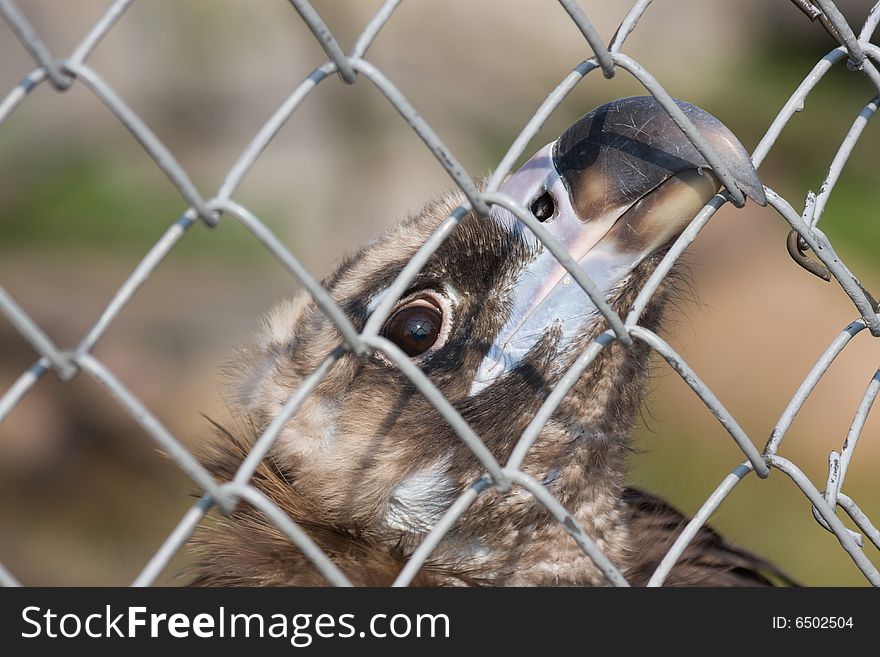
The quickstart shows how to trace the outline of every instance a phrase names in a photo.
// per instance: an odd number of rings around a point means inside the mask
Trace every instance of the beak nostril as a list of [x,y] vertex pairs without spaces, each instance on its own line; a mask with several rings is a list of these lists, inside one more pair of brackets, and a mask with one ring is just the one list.
[[537,218],[539,222],[543,223],[552,218],[556,210],[556,203],[550,193],[546,191],[536,198],[533,202],[530,208],[533,215]]

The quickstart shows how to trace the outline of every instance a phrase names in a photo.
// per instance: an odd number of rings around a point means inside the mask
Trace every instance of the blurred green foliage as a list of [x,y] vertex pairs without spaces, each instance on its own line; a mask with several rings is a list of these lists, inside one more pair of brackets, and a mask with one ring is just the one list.
[[[117,259],[129,265],[148,250],[187,207],[181,195],[148,158],[130,157],[137,147],[69,130],[61,143],[32,144],[15,129],[18,113],[0,131],[0,253],[65,249]],[[45,520],[45,534],[29,530],[21,554],[58,541],[60,533],[86,536],[81,563],[94,563],[95,572],[103,572],[117,546],[106,537],[126,535],[132,563],[141,564],[190,500],[172,497],[187,486],[175,468],[165,468],[160,476],[150,471],[127,497],[105,496],[105,490],[131,490],[136,479],[104,480],[93,473],[112,474],[114,466],[101,464],[69,484],[80,512],[65,503],[52,514],[45,511],[59,491],[43,497],[33,494],[8,512],[24,509],[22,516]],[[777,562],[806,584],[864,584],[864,579],[844,555],[833,536],[817,529],[804,496],[778,471],[765,483],[751,475],[734,493],[735,503],[721,506],[711,523],[726,535]],[[697,101],[724,120],[750,150],[755,148],[775,115],[832,42],[817,28],[806,41],[793,32],[782,37],[756,28],[754,37],[718,85]],[[809,97],[804,108],[785,129],[760,170],[763,180],[799,208],[808,189],[819,190],[835,151],[864,103],[874,94],[864,77],[840,64],[833,67]],[[702,436],[684,419],[665,422],[660,436],[641,435],[637,447],[650,451],[650,458],[633,459],[632,483],[662,495],[686,513],[693,513],[724,477],[739,454],[719,436]],[[174,52],[191,67],[161,72],[170,78],[165,120],[179,132],[166,142],[176,147],[175,138],[222,139],[224,123],[213,124],[202,104],[172,90],[187,88],[216,55],[217,34],[234,33],[239,15],[210,4],[179,4],[185,13],[173,24],[184,36],[155,42]],[[877,210],[880,206],[880,167],[876,166],[877,125],[868,125],[831,197],[821,225],[843,257],[876,269]],[[386,136],[403,123],[378,94],[351,93],[332,105],[334,134],[355,162],[351,169],[381,167],[391,151]],[[515,138],[531,108],[513,113],[502,106],[479,114],[470,105],[427,107],[415,103],[422,112],[444,112],[444,119],[475,141],[471,154],[480,164],[497,162]],[[217,228],[191,230],[172,252],[179,264],[209,258],[216,270],[266,259],[266,251],[235,221],[222,221]],[[281,207],[257,195],[247,205],[290,246],[310,248],[308,223],[289,220],[305,208]],[[871,518],[880,513],[874,482],[852,474],[847,487]],[[643,93],[629,78],[607,83],[589,79],[574,93],[602,93],[618,82],[625,93]],[[584,111],[583,104],[565,102],[547,124],[562,128]],[[131,498],[139,503],[136,516],[150,517],[156,526],[133,533]],[[762,513],[768,503],[802,510],[797,514]],[[140,451],[124,471],[143,473],[144,453]],[[152,505],[162,491],[168,491],[175,509]],[[560,81],[556,69],[542,84],[549,91]],[[95,435],[135,432],[114,427],[94,430]],[[783,254],[785,225],[779,220],[779,252]],[[686,85],[676,84],[669,90],[686,98]],[[82,496],[86,480],[94,484],[94,496]],[[93,499],[109,499],[96,517]],[[197,187],[207,194],[217,188],[196,180]],[[1,523],[9,527],[23,526],[24,517]],[[214,31],[198,29],[209,19],[217,22]],[[55,525],[65,519],[72,528],[64,533]],[[174,337],[161,331],[165,351]],[[817,482],[825,476],[818,470],[807,473]],[[457,137],[448,131],[440,136],[450,142]],[[163,121],[146,121],[161,131]],[[809,536],[810,549],[801,549],[805,536]],[[217,285],[225,294],[228,277]],[[221,295],[224,306],[236,297]],[[93,555],[101,544],[108,554]],[[109,114],[99,121],[116,122]],[[168,25],[155,23],[157,33]],[[19,487],[6,496],[13,500]]]
[[[809,501],[787,476],[779,470],[772,470],[769,479],[761,481],[752,472],[740,482],[712,516],[708,524],[734,544],[744,547],[778,565],[799,584],[807,586],[865,586],[864,576],[842,550],[835,536],[819,528],[812,515]],[[636,430],[636,446],[646,451],[646,458],[634,458],[628,482],[632,486],[657,493],[690,518],[728,474],[741,456],[721,428],[709,435],[697,435],[686,421],[665,423],[662,435],[652,435],[643,429]],[[880,510],[875,477],[855,471],[846,481],[847,494],[860,501],[862,510],[870,517],[876,517]],[[817,470],[808,474],[818,483],[826,474]],[[839,513],[845,524],[852,529],[859,530],[844,513]],[[780,513],[779,509],[793,509],[792,513]],[[698,457],[699,467],[694,466]]]
[[[17,161],[18,167],[5,175],[6,183],[0,193],[0,227],[3,237],[0,250],[72,248],[78,251],[113,252],[122,257],[146,252],[187,207],[182,197],[169,181],[151,171],[146,175],[131,171],[131,167],[109,152],[86,152],[72,147],[60,151],[32,156],[6,157],[6,162]],[[220,256],[232,266],[236,262],[249,263],[265,255],[265,249],[235,221],[226,220],[211,230],[190,230],[175,248],[175,254],[185,260]],[[257,210],[271,228],[282,212],[261,210],[258,203]]]
[[[0,194],[1,249],[61,245],[104,250],[109,248],[140,252],[148,248],[186,207],[177,190],[154,170],[140,175],[113,150],[99,150],[71,139],[63,149],[30,151],[29,144],[10,142],[6,131],[0,133],[0,149],[5,163],[16,162],[16,169],[4,171],[4,184]],[[761,169],[764,180],[799,208],[807,189],[819,190],[829,163],[860,107],[853,107],[853,98],[869,99],[872,93],[864,77],[839,65],[832,68],[807,100],[806,107],[785,129]],[[816,62],[816,44],[775,44],[772,50],[752,49],[742,59],[714,100],[705,103],[725,111],[717,111],[750,149],[755,147],[783,103]],[[872,164],[873,150],[869,133],[854,151],[828,203],[822,227],[843,252],[851,249],[868,263],[875,263],[870,237],[875,236],[876,208],[880,206],[880,169]],[[178,248],[182,257],[232,253],[248,262],[262,252],[253,239],[243,239],[238,228],[221,228],[206,238],[188,236]],[[484,161],[497,161],[522,127],[502,115],[469,130],[480,141],[476,150],[485,153]],[[358,126],[350,131],[351,147],[359,152],[375,146],[377,134],[362,122],[375,123],[376,107],[357,98],[345,105],[346,125]],[[263,207],[258,214],[271,225],[290,215],[290,209]],[[572,110],[565,104],[559,112]],[[866,134],[876,129],[869,124]]]
[[[833,157],[862,107],[853,100],[861,98],[865,104],[876,94],[864,76],[840,63],[830,69],[808,97],[803,108],[784,129],[761,168],[763,181],[780,193],[799,211],[802,207],[807,190],[819,191]],[[717,100],[717,106],[736,108],[724,119],[750,149],[755,147],[780,109],[817,62],[815,43],[788,42],[754,50],[744,58]],[[852,254],[869,266],[877,267],[874,246],[877,235],[877,209],[880,205],[880,169],[876,165],[876,126],[869,123],[846,165],[830,197],[820,226],[834,243],[838,252]]]

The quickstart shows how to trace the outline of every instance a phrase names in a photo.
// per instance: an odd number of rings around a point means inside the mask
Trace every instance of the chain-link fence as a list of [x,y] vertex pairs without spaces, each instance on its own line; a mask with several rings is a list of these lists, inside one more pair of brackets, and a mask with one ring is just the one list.
[[[779,454],[779,448],[792,422],[836,357],[863,331],[880,337],[880,322],[875,303],[817,225],[849,156],[878,105],[876,96],[857,109],[857,116],[832,161],[818,192],[806,194],[801,213],[771,188],[765,189],[769,203],[790,226],[789,251],[798,262],[818,275],[834,277],[860,315],[836,336],[792,397],[762,451],[689,365],[659,336],[638,324],[644,309],[685,249],[723,204],[744,205],[744,197],[724,163],[649,71],[622,51],[627,38],[642,20],[652,0],[636,1],[607,45],[576,1],[559,1],[584,37],[594,56],[578,64],[549,94],[509,148],[482,191],[426,121],[388,77],[365,57],[401,2],[388,0],[366,25],[348,55],[308,1],[290,0],[330,59],[313,71],[287,98],[253,138],[212,197],[202,194],[166,145],[87,60],[135,0],[116,0],[67,57],[57,58],[31,26],[24,11],[11,0],[0,0],[0,14],[36,62],[38,67],[0,101],[0,128],[36,87],[46,84],[61,92],[76,84],[86,87],[125,126],[174,185],[190,207],[147,253],[80,341],[71,348],[56,344],[10,295],[0,288],[0,311],[40,356],[0,398],[0,423],[47,373],[54,372],[63,382],[83,373],[99,382],[204,493],[134,580],[136,586],[153,584],[213,506],[227,514],[242,502],[258,508],[310,559],[330,583],[344,585],[349,580],[296,523],[252,483],[252,477],[290,419],[345,354],[365,358],[378,351],[401,369],[481,462],[486,474],[462,492],[414,551],[394,583],[407,586],[460,517],[489,488],[504,494],[514,486],[529,493],[564,526],[575,542],[614,585],[627,585],[626,579],[556,498],[519,468],[546,423],[578,379],[610,343],[642,341],[666,360],[715,416],[745,456],[713,492],[682,531],[651,578],[650,585],[660,585],[709,517],[750,472],[763,479],[777,468],[808,498],[817,521],[833,535],[871,584],[880,586],[880,573],[864,553],[864,537],[880,549],[880,532],[842,486],[869,411],[880,390],[880,370],[869,382],[840,452],[831,452],[824,493],[797,464]],[[578,84],[597,69],[606,78],[631,74],[657,99],[712,167],[726,189],[704,207],[670,249],[623,318],[604,305],[584,273],[567,265],[570,273],[601,310],[611,328],[582,353],[535,414],[507,462],[499,462],[426,375],[380,334],[393,306],[448,235],[471,209],[484,217],[493,205],[504,205],[537,234],[542,233],[535,217],[516,208],[497,190],[547,119]],[[256,442],[230,481],[218,481],[92,351],[114,320],[189,230],[211,228],[223,220],[241,222],[309,293],[338,329],[343,341],[301,384]],[[372,83],[422,140],[468,199],[445,219],[409,261],[360,331],[314,278],[255,214],[235,199],[237,189],[268,145],[319,83],[336,78],[344,85]],[[847,66],[854,75],[864,75],[876,92],[880,92],[880,48],[870,41],[880,19],[880,3],[874,6],[856,33],[831,0],[795,0],[795,4],[840,44],[819,61],[781,109],[751,157],[759,168],[788,122],[833,65]],[[16,576],[0,564],[0,584],[16,585]],[[840,506],[861,532],[848,529],[837,514]],[[559,245],[544,242],[552,251]]]

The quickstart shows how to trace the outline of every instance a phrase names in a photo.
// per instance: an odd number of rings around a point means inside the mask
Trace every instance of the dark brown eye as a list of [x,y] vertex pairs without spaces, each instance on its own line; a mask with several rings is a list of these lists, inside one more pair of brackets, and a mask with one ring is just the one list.
[[405,353],[411,357],[424,353],[436,343],[441,331],[443,320],[442,309],[430,299],[422,298],[417,298],[396,311],[387,321],[381,334],[394,343]]
[[537,197],[532,204],[530,209],[533,215],[542,223],[546,221],[552,217],[555,211],[555,201],[549,192],[545,192]]

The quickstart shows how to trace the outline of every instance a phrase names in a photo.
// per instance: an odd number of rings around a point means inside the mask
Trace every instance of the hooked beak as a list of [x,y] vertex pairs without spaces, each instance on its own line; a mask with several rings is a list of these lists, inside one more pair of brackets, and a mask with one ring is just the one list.
[[[644,260],[669,245],[722,187],[704,158],[652,96],[623,98],[599,107],[578,120],[557,139],[540,150],[504,183],[500,191],[530,209],[607,297],[626,276]],[[536,256],[522,268],[511,289],[511,313],[494,340],[479,367],[471,387],[471,396],[481,391],[515,368],[550,328],[555,328],[559,337],[556,349],[566,349],[596,315],[596,306],[549,251],[506,210],[495,205],[491,217],[509,230],[517,232],[531,246]],[[759,205],[767,205],[763,187],[744,147],[718,119],[692,104],[675,101],[722,158],[742,191]]]

